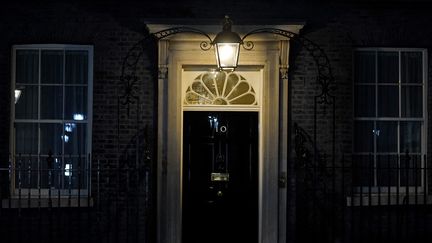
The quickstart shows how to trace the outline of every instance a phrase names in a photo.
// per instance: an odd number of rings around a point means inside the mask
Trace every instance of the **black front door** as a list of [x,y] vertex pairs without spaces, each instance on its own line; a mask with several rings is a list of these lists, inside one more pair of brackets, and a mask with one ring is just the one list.
[[256,243],[258,239],[258,112],[184,112],[183,171],[183,228],[182,233],[183,243]]

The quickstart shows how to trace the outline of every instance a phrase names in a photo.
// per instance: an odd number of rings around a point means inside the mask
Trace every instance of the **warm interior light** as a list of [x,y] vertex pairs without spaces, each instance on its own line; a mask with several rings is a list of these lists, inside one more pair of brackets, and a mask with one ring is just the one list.
[[226,15],[223,24],[223,30],[217,34],[213,42],[215,49],[215,53],[217,61],[218,68],[222,70],[227,70],[232,71],[237,67],[239,52],[239,47],[241,43],[242,45],[242,40],[238,34],[231,31],[232,21]]
[[220,47],[219,54],[221,59],[221,63],[222,65],[226,65],[226,61],[229,60],[233,58],[234,48],[232,45],[228,44],[222,44]]
[[22,93],[22,90],[18,89],[15,89],[14,91],[15,101],[15,105],[17,103]]
[[217,44],[218,52],[219,63],[221,68],[233,68],[236,66],[237,62],[238,54],[237,56],[237,51],[239,44],[237,43],[219,43],[221,44]]

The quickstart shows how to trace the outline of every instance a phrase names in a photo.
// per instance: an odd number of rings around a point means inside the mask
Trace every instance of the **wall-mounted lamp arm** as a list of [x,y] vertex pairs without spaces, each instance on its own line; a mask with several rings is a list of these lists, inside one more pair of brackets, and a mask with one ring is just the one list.
[[259,29],[253,30],[247,33],[242,37],[243,47],[246,50],[252,50],[254,46],[253,42],[251,41],[246,41],[245,39],[252,35],[261,34],[273,34],[285,37],[289,40],[293,38],[298,36],[298,35],[292,32],[280,29],[274,28],[263,28]]
[[298,35],[292,32],[280,29],[274,28],[263,28],[259,29],[253,30],[247,33],[242,37],[242,41],[244,42],[246,38],[252,35],[259,34],[273,34],[282,36],[287,38],[290,39],[298,36]]
[[201,42],[200,47],[203,50],[209,50],[213,44],[213,41],[209,35],[201,30],[189,27],[174,27],[176,28],[171,28],[156,32],[152,34],[157,40],[163,39],[172,35],[178,34],[181,33],[191,33],[201,35],[207,38],[209,40]]

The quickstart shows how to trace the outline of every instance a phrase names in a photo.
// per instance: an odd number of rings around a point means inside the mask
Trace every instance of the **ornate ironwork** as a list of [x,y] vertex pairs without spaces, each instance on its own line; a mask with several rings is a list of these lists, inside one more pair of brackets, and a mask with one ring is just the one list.
[[174,27],[176,28],[171,28],[160,31],[152,34],[157,40],[163,39],[172,35],[178,34],[181,33],[189,33],[201,35],[207,38],[209,40],[207,41],[202,41],[200,44],[200,48],[205,51],[210,50],[212,45],[213,45],[213,42],[210,36],[204,32],[200,30],[195,28],[185,27]]
[[213,44],[212,40],[210,36],[204,32],[198,29],[187,27],[177,27],[175,28],[171,28],[159,31],[159,32],[149,34],[145,34],[144,38],[134,45],[128,52],[126,56],[123,61],[121,75],[120,80],[123,85],[123,93],[119,95],[122,99],[122,105],[126,105],[129,107],[130,104],[134,104],[134,98],[137,94],[138,91],[136,87],[139,81],[137,74],[137,69],[139,60],[141,59],[145,51],[148,47],[150,43],[166,38],[170,36],[182,33],[190,33],[194,34],[201,35],[209,40],[200,42],[200,48],[205,51],[210,50]]
[[305,167],[307,162],[308,161],[312,158],[310,149],[306,148],[306,144],[311,143],[312,143],[312,140],[305,130],[300,127],[299,127],[297,123],[294,123],[294,135],[295,133],[294,142],[294,149],[296,156],[296,166],[299,167]]
[[[316,169],[326,164],[327,156],[324,154],[320,154],[317,148],[317,104],[321,104],[325,107],[332,104],[333,110],[333,124],[332,131],[333,135],[332,148],[332,160],[334,165],[335,137],[335,97],[331,94],[332,86],[334,79],[329,59],[322,48],[317,44],[310,40],[298,34],[284,30],[272,28],[264,28],[250,31],[241,40],[242,45],[245,50],[252,50],[254,47],[254,42],[246,40],[249,36],[260,34],[272,34],[281,36],[298,43],[309,53],[316,65],[317,71],[317,82],[320,87],[320,91],[314,98],[314,123],[313,136],[307,136],[305,131],[296,126],[295,131],[296,138],[295,145],[295,150],[297,154],[297,167],[300,173],[303,171],[305,178],[313,179],[303,186],[315,188],[325,188],[325,182],[321,179],[326,177],[323,173]],[[129,106],[133,104],[137,106],[137,115],[139,105],[138,85],[140,84],[138,64],[144,53],[158,41],[173,35],[184,33],[189,33],[203,36],[205,40],[200,43],[200,48],[205,51],[210,50],[214,43],[208,34],[198,29],[187,27],[176,27],[167,29],[154,33],[148,33],[137,43],[129,50],[123,62],[120,80],[124,88],[118,98],[122,100],[119,104],[119,111],[120,105],[127,106],[129,115]],[[142,150],[139,150],[140,142],[133,142],[136,146],[136,157],[144,157],[147,162],[151,160],[148,152],[144,154]],[[159,68],[158,78],[166,80],[168,71],[167,66],[161,65]],[[318,209],[319,195],[312,196],[312,209]],[[288,77],[287,67],[281,69],[280,78],[285,81]],[[138,128],[140,123],[137,116],[137,139],[140,137],[139,134],[142,129]],[[120,124],[118,127],[119,144],[120,142]],[[140,138],[141,142],[146,138]],[[136,161],[140,161],[144,158],[140,158]],[[152,174],[152,168],[148,173]],[[314,218],[319,218],[315,214]],[[321,210],[312,210],[316,212]]]
[[[289,40],[295,41],[301,44],[313,58],[318,71],[317,80],[321,87],[321,93],[317,95],[321,104],[331,104],[335,98],[330,94],[331,88],[331,84],[334,83],[334,79],[329,59],[322,48],[311,40],[290,31],[273,28],[263,28],[250,31],[250,32],[243,36],[242,41],[244,50],[251,50],[255,47],[252,41],[246,41],[246,38],[253,35],[260,34],[273,34],[285,37]],[[123,98],[125,98],[124,104],[129,104],[133,103],[133,99],[131,99],[137,91],[135,86],[138,81],[136,74],[137,65],[147,45],[151,41],[157,41],[168,37],[174,35],[182,33],[191,33],[204,36],[209,41],[204,41],[200,43],[200,48],[203,50],[210,50],[213,44],[211,37],[206,33],[198,29],[187,27],[177,27],[163,30],[152,34],[148,34],[130,49],[123,62],[120,80],[124,85],[124,91]]]
[[243,49],[248,50],[252,50],[254,47],[254,45],[252,41],[243,41],[243,46],[242,44]]
[[251,41],[245,41],[245,39],[252,35],[261,34],[273,34],[285,37],[289,40],[295,41],[301,44],[308,52],[314,60],[318,71],[317,81],[321,86],[321,93],[317,95],[320,103],[326,105],[334,103],[334,97],[330,93],[331,89],[330,87],[334,80],[331,67],[330,62],[327,56],[322,48],[318,45],[312,41],[298,34],[285,30],[274,28],[263,28],[259,29],[253,30],[244,35],[242,39],[243,43],[243,48],[246,50],[252,50],[254,46]]
[[[329,93],[334,89],[330,86],[334,83],[334,79],[329,59],[322,48],[312,41],[298,34],[285,30],[273,28],[263,28],[250,31],[242,37],[242,45],[245,50],[252,50],[254,46],[253,42],[245,40],[250,36],[258,34],[275,34],[300,43],[308,52],[314,60],[318,71],[317,80],[321,87],[321,92],[316,96],[321,104],[332,104],[334,101],[334,96]],[[154,33],[145,35],[143,39],[133,46],[129,51],[122,65],[121,81],[124,85],[124,92],[123,96],[125,105],[135,102],[130,98],[135,95],[137,91],[135,86],[139,81],[136,75],[137,64],[142,56],[150,41],[157,41],[168,37],[174,35],[182,33],[189,33],[201,35],[209,41],[202,41],[200,44],[200,48],[205,51],[210,50],[213,45],[213,41],[208,34],[196,28],[184,27],[176,27],[167,29]]]

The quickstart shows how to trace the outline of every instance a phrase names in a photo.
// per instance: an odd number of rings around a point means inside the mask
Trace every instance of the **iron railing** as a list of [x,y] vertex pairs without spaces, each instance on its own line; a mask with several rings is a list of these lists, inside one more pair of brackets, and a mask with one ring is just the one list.
[[151,232],[153,228],[153,214],[151,196],[151,171],[148,162],[144,166],[134,162],[124,161],[120,162],[92,158],[88,156],[54,156],[54,166],[47,166],[44,156],[26,155],[9,156],[8,167],[0,168],[1,192],[0,223],[0,232],[8,242],[151,242],[154,236]]
[[[58,169],[23,168],[18,166],[21,157],[11,158],[8,167],[0,168],[0,178],[2,178],[2,204],[0,210],[0,232],[11,242],[154,242],[154,205],[152,205],[151,172],[147,166],[139,166],[134,162],[132,167],[125,161],[120,168],[110,167],[111,161],[86,158],[92,166]],[[342,156],[338,163],[328,165],[324,158],[315,163],[305,157],[297,158],[296,177],[295,242],[429,242],[432,238],[432,198],[429,194],[431,172],[427,166],[430,159],[425,155],[420,156],[407,153],[400,155],[386,155],[378,160],[376,155],[360,156],[356,155]],[[82,177],[90,181],[85,188],[69,182],[67,190],[62,187],[51,186],[48,179],[46,184],[41,183],[34,191],[29,191],[30,183],[25,182],[29,177],[48,178],[53,175],[72,181],[67,177],[75,174],[78,183]]]
[[398,155],[341,155],[337,161],[328,163],[322,154],[317,160],[297,156],[296,177],[296,242],[430,242],[432,238],[432,197],[429,192],[431,171],[428,167],[429,156],[406,153]]

